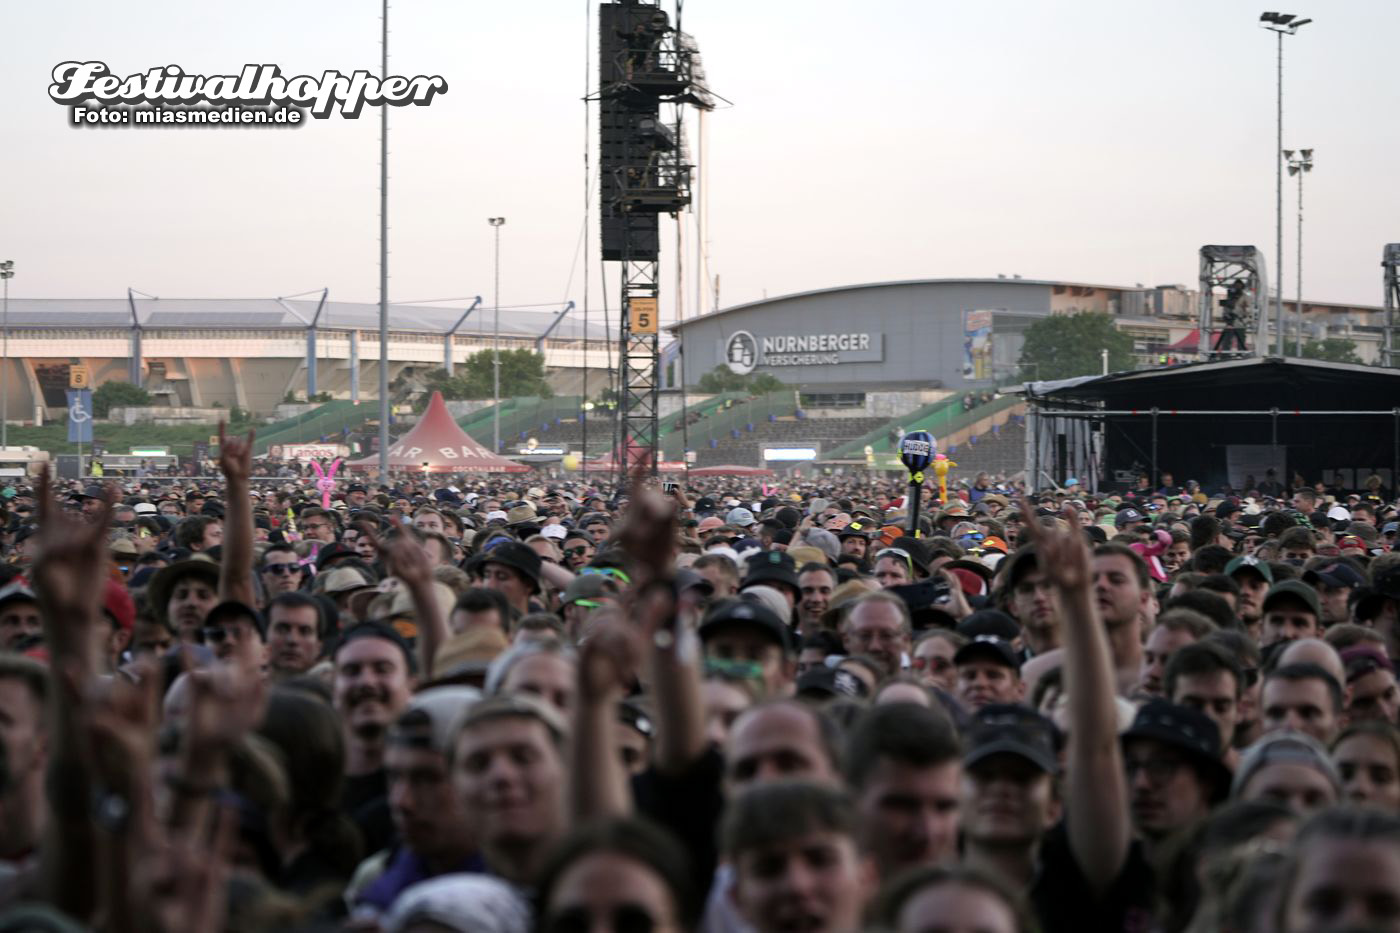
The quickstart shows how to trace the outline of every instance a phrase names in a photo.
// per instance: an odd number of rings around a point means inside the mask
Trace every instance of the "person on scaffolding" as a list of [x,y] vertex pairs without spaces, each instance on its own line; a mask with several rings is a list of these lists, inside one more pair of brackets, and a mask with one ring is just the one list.
[[[1237,280],[1228,287],[1226,296],[1221,303],[1225,325],[1217,341],[1215,352],[1222,355],[1235,350],[1241,352],[1246,351],[1244,323],[1247,317],[1248,297],[1246,293],[1246,283],[1242,280]],[[1237,345],[1232,349],[1231,342]]]

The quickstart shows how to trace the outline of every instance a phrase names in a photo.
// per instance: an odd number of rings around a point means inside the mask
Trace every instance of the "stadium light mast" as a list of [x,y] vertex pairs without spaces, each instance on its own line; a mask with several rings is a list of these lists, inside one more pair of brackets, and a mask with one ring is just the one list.
[[1288,163],[1288,172],[1290,176],[1296,176],[1298,180],[1297,225],[1297,270],[1295,280],[1295,310],[1298,320],[1296,347],[1296,355],[1301,358],[1303,342],[1303,308],[1301,298],[1302,292],[1301,288],[1303,261],[1303,176],[1313,169],[1313,149],[1301,149],[1295,158],[1294,150],[1285,150],[1283,154]]
[[1276,169],[1276,268],[1277,282],[1275,288],[1275,323],[1278,357],[1286,356],[1286,341],[1282,317],[1283,262],[1282,217],[1282,182],[1284,162],[1282,143],[1283,59],[1283,39],[1285,35],[1294,35],[1300,27],[1313,21],[1309,18],[1298,19],[1296,14],[1272,12],[1266,12],[1260,15],[1261,27],[1277,33],[1277,142],[1275,151]]
[[487,222],[494,228],[494,250],[493,345],[493,452],[500,454],[500,365],[499,342],[500,333],[499,310],[499,261],[500,229],[506,222],[505,217],[490,217]]
[[8,282],[14,275],[14,262],[10,260],[0,262],[0,282],[3,282],[3,316],[3,371],[0,371],[0,448],[8,448],[8,374],[9,368],[8,345]]
[[[379,376],[379,459],[380,481],[388,483],[389,450],[388,425],[389,420],[388,367],[388,304],[387,231],[388,183],[387,162],[388,106],[381,105],[380,241]],[[381,65],[382,79],[388,80],[388,0],[383,0],[382,7]]]

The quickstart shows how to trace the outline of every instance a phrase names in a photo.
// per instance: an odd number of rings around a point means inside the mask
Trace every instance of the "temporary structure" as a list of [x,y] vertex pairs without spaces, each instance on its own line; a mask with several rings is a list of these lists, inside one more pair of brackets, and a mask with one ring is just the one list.
[[[530,467],[495,454],[468,435],[451,416],[440,392],[435,392],[420,420],[411,430],[390,444],[388,455],[389,470],[443,473],[472,472],[529,472]],[[372,470],[381,466],[378,453],[349,463],[348,468],[356,470]]]

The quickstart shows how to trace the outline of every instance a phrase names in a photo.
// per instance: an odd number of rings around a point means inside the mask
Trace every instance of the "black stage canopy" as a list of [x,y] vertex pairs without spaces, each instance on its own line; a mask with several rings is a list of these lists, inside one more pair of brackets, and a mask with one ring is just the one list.
[[1253,358],[1025,385],[1033,424],[1030,456],[1039,485],[1063,483],[1070,475],[1103,490],[1121,488],[1146,473],[1155,489],[1163,472],[1171,473],[1176,484],[1195,478],[1210,492],[1228,484],[1242,490],[1249,476],[1260,482],[1271,467],[1285,486],[1298,473],[1310,484],[1320,480],[1348,489],[1360,489],[1370,474],[1378,473],[1389,490],[1400,467],[1400,370],[1297,359]]

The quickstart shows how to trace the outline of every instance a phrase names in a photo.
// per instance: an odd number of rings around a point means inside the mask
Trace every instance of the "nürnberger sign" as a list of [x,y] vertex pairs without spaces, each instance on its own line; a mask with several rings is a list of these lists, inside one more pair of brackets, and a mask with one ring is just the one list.
[[724,360],[730,369],[739,374],[747,374],[759,366],[786,366],[831,365],[860,362],[877,362],[883,359],[882,335],[867,333],[838,333],[766,336],[758,338],[748,331],[736,331],[724,344]]

